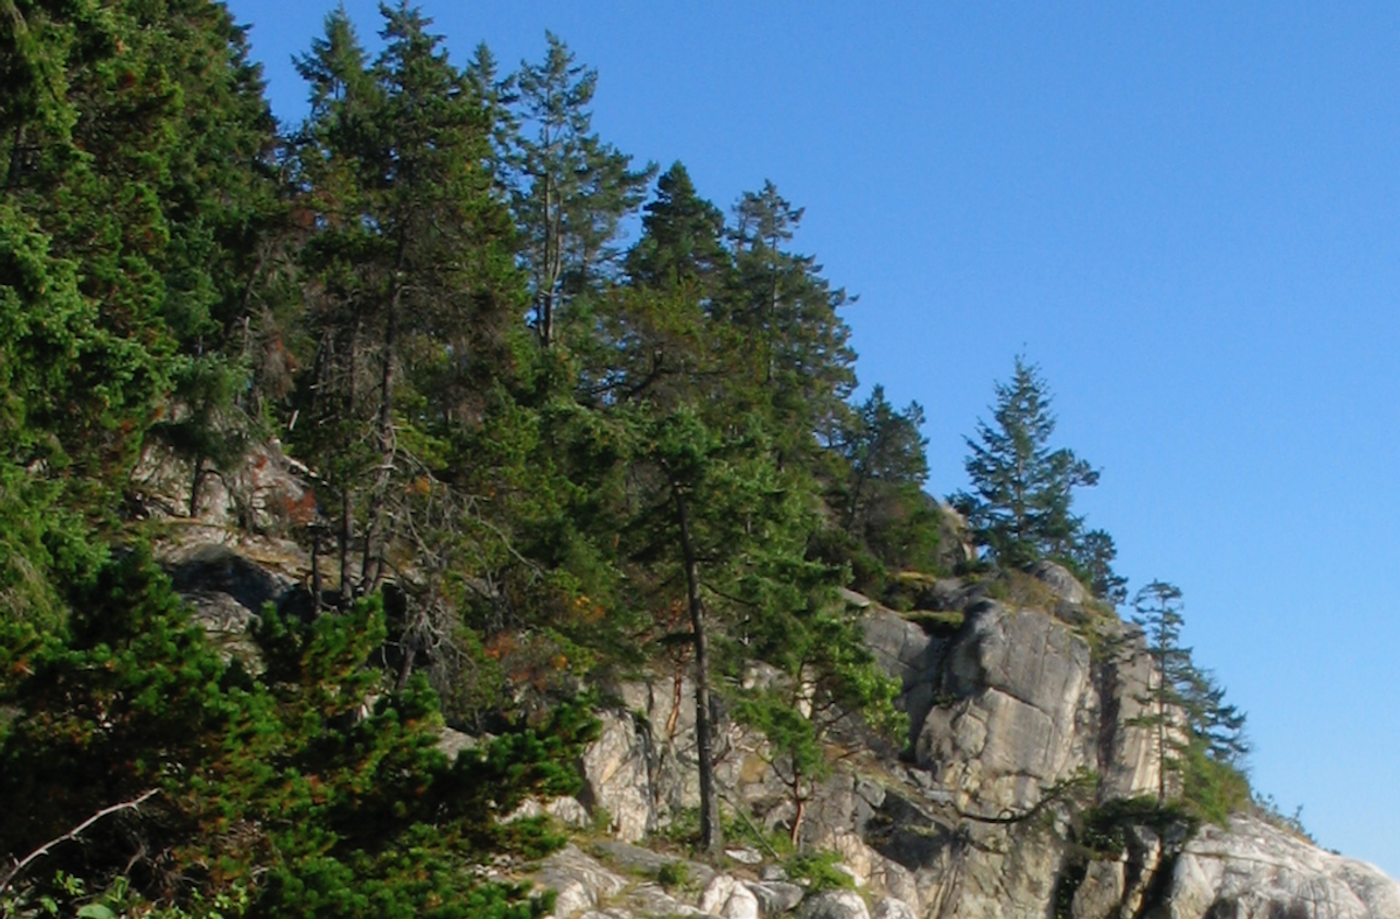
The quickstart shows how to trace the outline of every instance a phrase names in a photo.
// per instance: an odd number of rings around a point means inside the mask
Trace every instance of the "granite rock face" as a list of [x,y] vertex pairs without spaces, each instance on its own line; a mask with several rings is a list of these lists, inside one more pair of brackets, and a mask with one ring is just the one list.
[[[1154,671],[1136,630],[1095,605],[1084,589],[1059,565],[1035,569],[1029,603],[993,599],[988,584],[947,578],[917,580],[919,608],[962,614],[962,627],[937,635],[866,598],[846,591],[845,600],[861,614],[866,644],[901,688],[899,704],[911,718],[907,752],[870,742],[854,724],[837,739],[847,755],[807,804],[799,842],[804,849],[834,852],[855,890],[818,890],[789,875],[777,853],[749,839],[731,847],[722,864],[708,865],[639,845],[698,806],[692,681],[684,670],[602,689],[619,702],[581,763],[584,785],[579,797],[524,803],[517,816],[548,814],[564,825],[609,836],[565,848],[532,868],[489,869],[498,876],[556,890],[555,919],[659,919],[684,915],[725,919],[1248,919],[1400,919],[1400,884],[1372,866],[1332,854],[1260,820],[1239,815],[1226,827],[1207,826],[1193,837],[1134,824],[1117,854],[1090,853],[1073,842],[1077,817],[1089,807],[1158,791],[1160,776],[1152,737],[1138,722]],[[314,478],[271,444],[237,475],[204,477],[197,502],[188,500],[192,470],[152,450],[135,477],[145,511],[171,523],[157,553],[201,623],[232,654],[256,664],[245,637],[248,623],[268,602],[284,606],[306,592],[311,560],[286,534],[315,516]],[[790,828],[795,811],[761,739],[741,730],[718,711],[717,772],[725,810],[766,833]],[[442,748],[452,756],[481,739],[445,731]],[[746,679],[768,681],[775,676],[755,669]]]
[[[1137,631],[1096,606],[1063,568],[1046,566],[1034,573],[1049,598],[1039,609],[987,598],[985,589],[940,589],[940,595],[965,599],[963,627],[936,637],[892,611],[848,591],[846,601],[862,612],[865,641],[902,688],[900,704],[911,717],[910,756],[902,760],[876,745],[837,771],[808,803],[800,841],[805,848],[833,851],[856,884],[855,891],[813,891],[787,881],[771,852],[759,866],[731,859],[730,874],[708,874],[688,891],[635,887],[646,894],[606,897],[576,914],[638,919],[655,915],[775,916],[904,919],[1400,919],[1400,885],[1369,865],[1333,855],[1257,819],[1239,816],[1227,828],[1207,827],[1191,838],[1130,826],[1122,853],[1090,856],[1072,842],[1076,816],[1092,805],[1157,793],[1160,776],[1151,735],[1136,720],[1153,672]],[[603,736],[585,761],[585,805],[606,807],[618,838],[640,841],[695,804],[692,686],[683,678],[616,688],[627,708],[607,717]],[[727,810],[742,807],[757,826],[782,829],[791,816],[783,788],[773,779],[761,741],[729,725],[720,737],[720,782]]]
[[1096,655],[1088,637],[1058,618],[1037,610],[1017,609],[992,601],[980,601],[967,611],[966,623],[945,654],[937,696],[943,703],[930,709],[919,728],[914,747],[916,762],[955,795],[961,808],[981,808],[984,813],[1030,808],[1041,798],[1042,789],[1070,779],[1077,771],[1094,771],[1103,777],[1108,797],[1127,797],[1156,790],[1158,777],[1149,731],[1130,724],[1139,715],[1150,664],[1145,655]]
[[1277,919],[1386,919],[1400,916],[1400,884],[1369,864],[1329,853],[1306,841],[1281,831],[1257,819],[1237,817],[1227,829],[1208,827],[1186,844],[1172,871],[1170,889],[1163,904],[1148,914],[1146,919]]

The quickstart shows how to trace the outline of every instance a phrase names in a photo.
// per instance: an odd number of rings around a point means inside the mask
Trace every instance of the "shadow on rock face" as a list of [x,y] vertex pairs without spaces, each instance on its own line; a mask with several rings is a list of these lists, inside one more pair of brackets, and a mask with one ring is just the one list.
[[167,562],[167,570],[177,591],[183,594],[198,593],[221,593],[230,596],[240,605],[255,614],[260,613],[265,603],[281,601],[288,585],[282,583],[268,571],[229,548],[217,545],[200,545],[181,558]]

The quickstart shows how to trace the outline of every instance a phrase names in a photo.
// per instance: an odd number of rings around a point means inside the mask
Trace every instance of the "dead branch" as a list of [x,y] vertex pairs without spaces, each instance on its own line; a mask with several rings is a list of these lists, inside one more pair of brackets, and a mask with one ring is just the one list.
[[106,816],[125,810],[134,809],[158,793],[159,789],[149,789],[136,798],[107,807],[95,813],[67,832],[45,843],[17,862],[0,880],[0,893],[4,892],[18,875],[31,863],[49,853],[52,848],[65,841],[76,839],[82,832]]

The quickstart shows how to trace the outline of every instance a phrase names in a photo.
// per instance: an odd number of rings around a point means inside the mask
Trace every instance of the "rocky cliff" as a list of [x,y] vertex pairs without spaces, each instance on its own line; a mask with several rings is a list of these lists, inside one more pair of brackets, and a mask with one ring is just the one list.
[[[1043,565],[1028,596],[991,599],[974,585],[949,580],[930,586],[947,613],[940,636],[856,594],[846,598],[863,608],[867,642],[903,687],[902,704],[911,717],[910,758],[866,751],[847,757],[809,805],[802,846],[836,853],[855,890],[815,892],[789,880],[775,854],[744,846],[732,850],[726,871],[691,863],[662,871],[675,858],[633,848],[697,805],[688,681],[672,679],[617,687],[622,703],[585,761],[585,806],[606,817],[609,842],[574,847],[550,859],[536,878],[561,890],[556,916],[625,917],[713,914],[731,919],[786,914],[808,917],[956,917],[971,919],[1389,919],[1400,917],[1400,885],[1372,866],[1327,853],[1281,828],[1245,815],[1192,832],[1188,824],[1122,805],[1155,797],[1160,777],[1151,737],[1139,719],[1151,665],[1134,630],[1095,605],[1062,569]],[[728,806],[767,828],[786,825],[791,808],[763,759],[761,744],[732,728],[724,737],[720,776]],[[1086,835],[1086,818],[1114,814],[1110,843]],[[655,879],[669,874],[691,882],[665,890]]]
[[[1139,718],[1152,667],[1134,630],[1094,603],[1065,570],[1047,565],[1000,591],[963,579],[918,584],[925,615],[904,616],[851,592],[844,598],[861,611],[866,642],[902,688],[900,704],[911,720],[906,750],[869,745],[856,725],[835,737],[837,766],[808,803],[798,848],[835,853],[834,877],[852,888],[812,882],[765,840],[792,823],[792,805],[758,738],[727,724],[717,745],[722,799],[741,830],[721,866],[690,861],[665,839],[692,817],[698,804],[692,686],[684,671],[603,688],[612,705],[603,715],[603,730],[580,764],[586,784],[579,798],[529,804],[579,831],[576,842],[537,865],[501,864],[492,871],[558,891],[556,919],[709,916],[737,919],[790,915],[807,919],[1400,919],[1400,885],[1371,866],[1328,853],[1268,822],[1242,815],[1198,830],[1134,804],[1156,795],[1161,777],[1151,737]],[[308,578],[308,558],[294,545],[235,525],[244,517],[266,524],[307,509],[302,472],[273,447],[239,477],[206,484],[197,518],[172,513],[161,556],[206,626],[237,655],[246,621],[267,601],[287,601]],[[177,505],[188,500],[185,473],[151,461],[143,466],[157,510],[162,494]],[[443,739],[448,750],[472,740],[457,734]]]

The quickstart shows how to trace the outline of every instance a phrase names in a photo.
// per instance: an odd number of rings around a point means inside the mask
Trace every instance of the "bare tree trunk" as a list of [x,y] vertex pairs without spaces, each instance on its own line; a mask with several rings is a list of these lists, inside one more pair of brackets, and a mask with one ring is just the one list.
[[199,501],[201,489],[204,478],[204,471],[205,457],[201,450],[194,456],[190,495],[188,505],[188,517],[193,520],[198,516]]
[[556,266],[558,261],[559,235],[552,212],[552,200],[553,194],[551,178],[547,171],[544,177],[545,189],[545,205],[544,214],[545,224],[543,288],[543,299],[541,307],[539,334],[542,346],[549,349],[553,340],[554,308],[558,273]]
[[699,592],[698,563],[689,525],[687,504],[683,490],[673,485],[683,556],[688,604],[692,627],[696,672],[696,726],[701,804],[701,849],[713,857],[721,852],[723,840],[713,758],[713,727],[711,721],[707,652],[707,641],[702,604]]
[[311,588],[313,604],[313,616],[319,617],[323,610],[322,597],[323,586],[320,560],[322,543],[322,532],[320,523],[314,520],[309,528],[311,535]]
[[[1167,796],[1166,783],[1167,778],[1166,735],[1165,672],[1159,672],[1158,677],[1159,687],[1158,692],[1157,741],[1159,768],[1159,804],[1164,804]],[[1149,674],[1149,689],[1151,679]]]
[[792,789],[792,798],[795,810],[793,821],[790,832],[790,843],[794,851],[798,850],[801,832],[806,812],[807,797],[801,791],[801,774],[794,769],[794,775]]
[[401,249],[385,323],[380,378],[380,401],[377,423],[377,433],[380,451],[380,463],[367,514],[366,532],[361,573],[362,593],[373,593],[383,578],[382,520],[385,497],[392,471],[395,457],[393,422],[394,353],[397,346],[400,305],[402,291],[401,266],[403,258]]
[[[347,610],[353,598],[353,590],[349,575],[350,555],[354,529],[351,485],[347,480],[341,483],[341,514],[339,538],[339,577],[340,607]],[[344,357],[345,371],[348,375],[344,405],[345,418],[353,418],[357,407],[356,391],[357,387],[356,360],[358,345],[359,322],[357,318],[351,329],[348,352]]]

